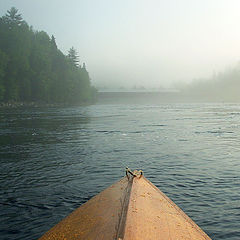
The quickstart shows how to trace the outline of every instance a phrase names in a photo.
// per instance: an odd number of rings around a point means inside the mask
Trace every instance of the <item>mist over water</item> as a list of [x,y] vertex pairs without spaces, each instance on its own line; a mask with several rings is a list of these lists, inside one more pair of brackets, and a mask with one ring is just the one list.
[[36,239],[76,208],[93,196],[123,176],[125,167],[143,169],[146,177],[165,193],[195,221],[213,239],[221,239],[236,240],[240,239],[239,224],[239,207],[240,197],[238,189],[240,183],[239,172],[240,114],[240,104],[214,104],[204,103],[196,104],[171,102],[167,103],[156,102],[140,103],[117,103],[117,98],[108,99],[108,103],[102,103],[106,100],[102,96],[97,105],[86,107],[61,108],[5,109],[0,110],[1,127],[0,134],[1,143],[0,148],[1,165],[0,170],[1,197],[0,208],[0,235],[5,239]]

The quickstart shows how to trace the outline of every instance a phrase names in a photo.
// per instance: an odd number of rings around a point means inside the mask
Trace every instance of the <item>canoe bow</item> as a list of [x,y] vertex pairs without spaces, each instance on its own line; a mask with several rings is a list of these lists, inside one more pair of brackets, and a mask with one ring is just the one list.
[[74,240],[78,239],[89,240],[139,240],[137,239],[152,240],[210,240],[209,236],[195,223],[175,204],[163,193],[159,189],[143,176],[141,172],[135,171],[131,173],[127,171],[127,176],[123,178],[97,195],[81,206],[42,236],[39,240]]

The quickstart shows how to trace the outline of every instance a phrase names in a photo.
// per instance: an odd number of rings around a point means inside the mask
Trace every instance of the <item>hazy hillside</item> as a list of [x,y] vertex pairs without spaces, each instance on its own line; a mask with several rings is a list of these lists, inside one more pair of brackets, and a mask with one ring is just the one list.
[[212,77],[208,79],[201,79],[193,81],[191,84],[185,84],[180,87],[182,94],[196,99],[214,101],[229,101],[231,102],[240,101],[240,65],[236,66],[223,72],[219,73]]

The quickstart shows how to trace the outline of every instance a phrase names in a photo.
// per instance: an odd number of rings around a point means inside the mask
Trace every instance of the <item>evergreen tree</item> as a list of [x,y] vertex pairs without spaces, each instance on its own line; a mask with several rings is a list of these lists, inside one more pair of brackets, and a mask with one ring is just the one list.
[[57,45],[55,39],[55,38],[52,34],[51,39],[51,43],[53,47],[57,49]]
[[77,67],[79,66],[79,57],[77,51],[73,48],[75,47],[71,47],[69,51],[68,52],[68,57],[73,64]]
[[23,23],[23,19],[21,15],[22,14],[18,14],[18,10],[14,7],[11,8],[11,9],[7,11],[7,13],[3,18],[4,20],[10,24],[13,23],[19,25],[21,25]]
[[13,7],[8,11],[6,15],[0,18],[0,101],[30,101],[55,102],[76,103],[93,101],[96,91],[91,85],[89,76],[85,66],[83,68],[79,67],[79,57],[77,51],[72,47],[69,51],[66,57],[57,47],[56,41],[54,36],[49,37],[47,33],[43,31],[34,31],[22,18],[17,9]]
[[4,81],[4,77],[6,73],[5,70],[6,72],[7,61],[8,63],[8,58],[6,54],[0,50],[0,101],[3,100],[5,91]]

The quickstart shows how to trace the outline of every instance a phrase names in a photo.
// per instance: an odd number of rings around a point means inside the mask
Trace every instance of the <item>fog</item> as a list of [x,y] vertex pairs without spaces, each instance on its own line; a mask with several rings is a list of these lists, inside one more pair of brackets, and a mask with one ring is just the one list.
[[210,80],[216,75],[235,65],[240,60],[240,31],[238,27],[240,20],[240,0],[234,0],[180,0],[123,0],[119,1],[105,0],[93,0],[85,1],[73,0],[65,1],[59,0],[43,1],[17,0],[0,2],[0,14],[2,15],[13,6],[17,8],[27,22],[33,25],[34,29],[47,31],[49,35],[54,35],[58,46],[65,54],[72,45],[77,49],[81,62],[85,62],[94,85],[101,88],[175,88],[191,82],[199,82],[198,78]]

